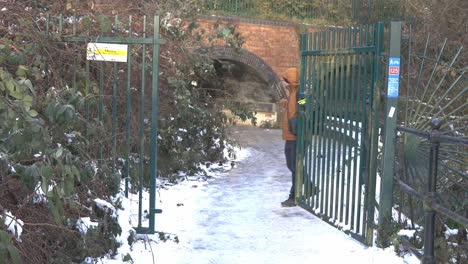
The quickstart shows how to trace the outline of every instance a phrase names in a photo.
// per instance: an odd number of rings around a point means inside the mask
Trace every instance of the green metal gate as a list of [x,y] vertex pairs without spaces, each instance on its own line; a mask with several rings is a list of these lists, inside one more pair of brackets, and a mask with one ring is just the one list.
[[[72,50],[73,63],[63,65],[60,73],[63,79],[72,84],[71,88],[84,94],[86,99],[82,115],[90,122],[98,122],[101,132],[112,136],[98,140],[89,135],[89,140],[97,145],[98,153],[89,153],[90,158],[99,171],[105,168],[114,176],[117,183],[121,178],[125,179],[125,194],[127,198],[132,190],[138,192],[139,207],[136,227],[137,233],[155,233],[155,214],[162,211],[156,209],[157,145],[157,122],[159,63],[159,45],[165,42],[159,37],[159,17],[155,16],[153,22],[147,23],[146,16],[135,22],[132,17],[124,18],[114,17],[113,19],[103,15],[95,17],[85,16],[47,16],[46,35],[64,44],[62,48]],[[149,185],[149,204],[143,204],[143,185]],[[152,26],[153,31],[147,31],[148,26]],[[59,64],[62,59],[65,61],[70,59],[58,58]],[[150,91],[146,90],[149,82]],[[125,104],[125,108],[117,107]]]
[[[382,85],[381,58],[384,28],[383,23],[343,29],[334,28],[321,32],[301,34],[301,77],[299,95],[299,125],[297,151],[297,183],[296,198],[300,206],[320,217],[327,222],[343,230],[362,242],[371,245],[373,236],[379,118],[380,100],[380,92]],[[301,104],[301,99],[305,99],[305,104]]]

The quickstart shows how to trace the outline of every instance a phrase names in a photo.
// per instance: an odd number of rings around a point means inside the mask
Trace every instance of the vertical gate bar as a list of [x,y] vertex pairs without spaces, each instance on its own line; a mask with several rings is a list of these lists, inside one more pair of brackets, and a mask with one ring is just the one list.
[[[319,154],[320,174],[322,179],[323,187],[322,192],[323,190],[323,206],[321,206],[321,210],[324,215],[326,215],[326,210],[328,203],[328,178],[325,172],[326,170],[325,164],[326,162],[325,158],[326,154],[326,137],[324,131],[322,131],[321,139],[321,146]],[[326,120],[327,109],[326,100],[326,95],[328,83],[328,71],[329,55],[324,55],[322,63],[322,73],[321,77],[322,85],[321,89],[322,113],[324,114],[320,115],[325,128]],[[328,35],[329,31],[325,32],[323,41],[324,41],[323,49],[329,50]]]
[[[348,56],[348,72],[346,84],[346,118],[347,126],[345,137],[345,144],[347,145],[346,154],[346,163],[344,163],[344,171],[346,171],[346,208],[345,223],[347,226],[349,222],[350,204],[350,198],[351,166],[352,162],[351,159],[350,154],[352,150],[352,144],[351,135],[352,131],[351,128],[352,124],[351,115],[352,107],[351,96],[353,73],[354,69],[353,64],[353,53]],[[354,31],[353,27],[348,30],[348,46],[352,48],[352,36]]]
[[333,29],[331,33],[332,33],[332,46],[334,50],[333,54],[330,59],[332,59],[330,69],[330,81],[328,97],[329,105],[329,124],[328,143],[327,166],[328,173],[330,180],[330,210],[329,215],[331,219],[333,217],[334,193],[334,186],[335,176],[334,169],[335,159],[334,136],[333,129],[334,131],[334,120],[335,116],[334,112],[335,108],[333,103],[336,84],[336,59],[337,55],[336,38],[336,29]]
[[334,196],[333,187],[334,175],[332,171],[333,153],[332,147],[333,135],[333,94],[333,90],[335,85],[334,68],[335,61],[336,57],[336,51],[335,35],[336,29],[330,29],[330,35],[329,40],[331,53],[329,55],[329,60],[327,73],[328,77],[328,80],[326,96],[327,111],[326,118],[325,116],[328,132],[327,130],[326,137],[327,152],[326,159],[326,175],[329,183],[328,190],[328,199],[329,203],[327,209],[328,213],[327,214],[330,219],[332,217],[333,205],[333,194]]
[[[307,106],[298,106],[298,114],[299,120],[298,129],[299,127],[297,138],[302,146],[296,146],[297,150],[301,152],[299,156],[302,160],[300,161],[301,165],[301,175],[300,179],[301,187],[300,189],[296,189],[296,193],[299,191],[302,202],[306,202],[307,198],[307,163],[306,161],[307,157],[307,153],[306,153],[308,141],[307,138],[307,117],[306,112]],[[302,98],[306,91],[306,85],[308,62],[309,57],[305,55],[300,57],[300,80],[298,94],[298,99],[300,94]],[[301,49],[306,50],[308,49],[307,34],[303,34],[301,37]],[[296,168],[296,175],[298,170]]]
[[[103,126],[103,113],[104,109],[103,105],[104,87],[104,63],[102,62],[100,63],[99,64],[99,92],[98,115],[99,127],[102,128]],[[103,159],[103,142],[101,142],[98,148],[98,152],[99,164],[102,165]]]
[[[313,56],[308,55],[307,70],[306,86],[305,87],[306,91],[304,96],[306,101],[306,118],[307,136],[306,134],[307,140],[307,148],[306,153],[307,158],[305,159],[307,168],[307,184],[306,189],[307,203],[310,208],[310,206],[312,197],[311,193],[312,189],[311,184],[312,186],[312,179],[311,162],[313,138],[311,128],[311,110],[312,106],[309,98],[311,91],[311,83],[310,85],[312,71],[313,61]],[[312,34],[307,32],[307,49],[312,51]]]
[[[312,164],[313,156],[313,147],[315,143],[314,141],[313,128],[313,110],[314,104],[312,95],[313,93],[313,82],[315,78],[315,56],[310,55],[309,58],[308,85],[307,102],[308,108],[309,106],[308,113],[308,123],[309,131],[308,135],[309,137],[308,160],[307,159],[308,164],[308,168],[309,174],[308,173],[309,181],[308,195],[309,197],[309,205],[311,209],[313,206],[314,193],[313,195],[314,176]],[[309,32],[308,37],[308,44],[309,50],[314,50],[314,43],[313,38],[314,34]]]
[[[308,167],[310,141],[308,127],[308,121],[309,117],[308,112],[308,105],[306,104],[302,106],[303,111],[303,120],[301,121],[303,125],[303,129],[302,140],[303,144],[302,149],[303,161],[303,186],[302,190],[304,199],[302,200],[307,204],[310,196],[309,192],[310,178],[309,165]],[[307,95],[307,81],[309,77],[310,66],[310,62],[311,56],[305,56],[303,61],[305,65],[300,69],[304,69],[304,75],[300,77],[303,82],[301,89],[301,93],[306,99]],[[305,33],[303,36],[303,50],[310,50],[309,45],[309,34]]]
[[[323,150],[322,151],[323,135],[323,131],[320,131],[320,136],[319,140],[318,153],[316,153],[317,157],[318,168],[317,169],[321,184],[320,207],[320,213],[323,214],[324,204],[324,199],[325,189],[324,178],[322,172],[322,162],[321,157]],[[323,93],[325,85],[325,81],[323,78],[324,72],[326,72],[324,69],[324,61],[326,60],[326,56],[321,56],[320,67],[320,76],[319,74],[320,81],[320,85],[319,94],[321,111],[320,116],[320,122],[323,127],[323,123],[322,116],[323,116],[322,112],[325,111]],[[321,45],[320,49],[326,48],[325,41],[326,43],[326,32],[322,32],[321,37]]]
[[[310,102],[307,102],[305,106],[304,124],[305,124],[303,141],[306,148],[303,149],[304,157],[303,159],[305,163],[304,166],[304,197],[305,197],[304,201],[310,206],[310,184],[311,180],[310,178],[311,174],[310,169],[310,148],[311,144],[310,139],[310,128],[309,124],[310,116],[309,114],[310,110]],[[311,68],[312,56],[308,55],[305,59],[306,75],[304,79],[303,94],[306,99],[309,93],[308,88],[310,80]],[[307,50],[311,50],[310,33],[305,33],[304,38],[303,47],[307,48]]]
[[[352,173],[352,189],[351,226],[351,230],[354,230],[355,226],[356,216],[356,191],[357,177],[359,177],[358,172],[359,167],[358,162],[358,148],[359,126],[359,112],[358,108],[360,104],[359,96],[360,94],[360,80],[361,64],[360,60],[359,53],[353,55],[356,63],[357,63],[355,73],[356,78],[353,83],[352,96],[352,101],[354,105],[353,110],[353,134],[354,138],[353,139],[354,147]],[[360,26],[355,32],[353,38],[354,46],[358,47],[360,42],[362,26]]]
[[[324,171],[327,182],[326,181],[327,186],[326,191],[327,189],[326,210],[326,214],[330,219],[330,214],[332,202],[332,194],[333,178],[330,172],[331,154],[331,139],[330,135],[331,123],[329,118],[331,118],[331,108],[332,110],[331,99],[332,89],[334,81],[332,71],[333,73],[333,64],[334,58],[333,54],[329,54],[326,72],[327,76],[326,89],[325,95],[326,95],[325,101],[326,107],[325,123],[328,129],[327,133],[324,133],[325,137],[325,141],[326,147],[325,151],[326,153],[324,163]],[[329,49],[334,49],[333,34],[334,29],[328,30],[328,41]]]
[[113,75],[112,96],[112,173],[115,177],[116,161],[116,147],[117,141],[116,137],[117,119],[117,81],[118,71],[117,64],[115,61],[113,64]]
[[[367,200],[364,192],[368,189],[368,176],[367,178],[369,165],[370,137],[369,120],[371,117],[370,112],[371,100],[370,95],[370,91],[373,86],[371,83],[371,76],[369,71],[370,63],[370,58],[371,52],[366,52],[364,55],[364,67],[363,71],[365,77],[363,94],[362,98],[363,102],[363,117],[362,134],[361,143],[364,151],[361,151],[362,155],[361,160],[361,167],[360,188],[359,192],[362,200],[359,204],[362,209],[359,213],[360,221],[360,226],[362,231],[362,235],[365,240],[366,236],[366,224]],[[374,46],[373,44],[369,44],[370,34],[372,28],[370,24],[366,26],[365,45],[368,46]]]
[[440,142],[440,138],[441,132],[439,131],[442,124],[439,119],[434,119],[431,124],[432,128],[430,139],[430,145],[431,143],[429,158],[429,168],[428,175],[427,188],[425,196],[424,207],[425,214],[424,235],[424,253],[423,258],[421,262],[423,264],[435,264],[436,262],[434,255],[435,226],[435,219],[436,211],[429,206],[429,204],[435,201],[437,193],[436,194],[439,152]]
[[[343,221],[343,217],[345,209],[345,195],[346,173],[345,166],[346,162],[347,144],[346,146],[347,123],[346,98],[347,92],[347,88],[346,86],[348,78],[347,77],[349,70],[349,54],[343,56],[342,67],[343,69],[341,79],[341,91],[340,104],[342,124],[341,131],[341,155],[340,155],[342,159],[340,171],[341,171],[341,179],[340,202],[340,223],[344,222]],[[343,48],[347,48],[348,43],[347,40],[349,30],[345,29],[343,31]]]
[[[145,115],[145,89],[146,81],[145,83],[146,73],[146,44],[142,44],[142,58],[141,81],[141,96],[140,123],[139,146],[140,150],[139,157],[139,178],[138,182],[139,200],[138,213],[139,211],[138,218],[138,227],[141,228],[142,226],[142,202],[143,184],[144,162],[145,158],[144,154],[145,154],[144,150],[145,148],[144,141],[145,137],[144,132],[145,121],[144,123]],[[143,16],[143,38],[146,38],[146,16]]]
[[367,202],[368,200],[366,226],[367,229],[366,242],[369,246],[373,244],[373,239],[375,204],[376,181],[377,169],[377,161],[379,137],[379,123],[380,101],[380,93],[382,86],[382,79],[381,75],[382,69],[380,61],[383,48],[384,23],[378,23],[374,25],[374,35],[373,39],[375,47],[372,60],[372,82],[371,97],[372,103],[371,107],[372,111],[372,123],[370,155],[369,160],[370,160],[367,186],[368,184]]
[[334,212],[334,208],[336,200],[336,174],[334,169],[336,164],[336,121],[337,123],[336,114],[336,88],[338,80],[337,77],[337,67],[338,53],[339,49],[337,37],[338,29],[334,28],[332,32],[332,46],[335,48],[331,56],[332,61],[330,67],[330,76],[329,99],[329,117],[328,124],[329,122],[328,142],[329,155],[328,168],[328,172],[330,179],[330,213],[329,211],[330,218],[335,218]]
[[[309,117],[310,127],[310,139],[309,156],[310,180],[310,188],[309,192],[310,196],[310,208],[313,209],[315,205],[316,194],[315,191],[316,178],[314,164],[315,149],[316,143],[316,138],[314,132],[314,120],[315,110],[314,112],[316,102],[315,101],[315,91],[316,87],[315,84],[317,77],[316,71],[317,69],[317,56],[311,55],[309,80],[309,91],[308,104],[310,107]],[[318,36],[314,33],[309,33],[309,46],[311,50],[315,50],[317,45],[316,41]]]
[[[334,130],[335,130],[333,142],[333,163],[332,170],[335,175],[335,189],[334,208],[334,212],[333,214],[335,219],[338,219],[339,195],[339,188],[340,174],[337,169],[339,165],[340,161],[339,157],[340,153],[340,147],[339,143],[341,132],[341,118],[339,114],[339,99],[338,101],[340,91],[339,90],[340,80],[341,66],[340,64],[342,56],[337,54],[335,57],[335,82],[333,103],[334,107]],[[341,30],[336,31],[337,43],[337,47],[341,50]]]
[[[337,172],[340,176],[338,181],[339,187],[339,199],[337,203],[338,205],[337,218],[341,224],[343,222],[344,188],[344,172],[342,168],[344,161],[344,155],[346,147],[343,142],[345,137],[343,133],[347,130],[345,128],[346,120],[344,114],[344,87],[346,66],[345,65],[346,55],[342,55],[340,58],[340,78],[338,106],[339,108],[338,113],[340,119],[338,147],[339,147],[338,159]],[[341,48],[345,48],[346,44],[345,40],[346,38],[346,31],[341,29],[340,34],[341,44]]]
[[[350,220],[350,229],[353,230],[354,228],[355,205],[356,203],[356,170],[355,172],[356,164],[356,156],[355,154],[357,146],[356,139],[356,129],[357,125],[356,108],[356,97],[357,75],[358,67],[359,67],[356,53],[354,53],[352,58],[353,62],[353,68],[351,76],[351,82],[350,101],[351,105],[350,126],[350,139],[352,146],[350,153],[350,165],[351,182],[349,183],[351,188],[351,195],[350,199],[351,201],[349,205],[351,211]],[[353,47],[357,47],[357,40],[358,32],[359,28],[353,28],[353,34],[352,39]]]
[[[305,79],[306,83],[304,92],[306,100],[305,118],[306,120],[306,134],[305,138],[307,141],[307,148],[305,154],[305,162],[307,182],[305,186],[305,195],[308,206],[310,206],[311,198],[311,178],[312,174],[311,169],[311,155],[312,137],[310,128],[311,112],[311,108],[310,103],[308,99],[310,92],[310,85],[312,66],[312,61],[313,57],[309,55],[307,57],[307,76]],[[306,33],[307,39],[307,50],[312,50],[312,44],[311,33]]]
[[159,16],[154,17],[153,52],[152,77],[152,100],[151,127],[151,132],[150,153],[151,157],[150,166],[150,206],[149,231],[153,234],[155,230],[156,196],[156,188],[157,166],[157,139],[158,133],[157,120],[158,94],[159,72],[159,45],[157,41],[159,37]]
[[[394,94],[387,91],[387,96],[385,116],[385,132],[383,160],[382,169],[383,173],[381,183],[380,205],[379,214],[379,238],[381,246],[387,247],[389,243],[388,239],[390,235],[391,231],[392,210],[393,204],[393,189],[394,183],[395,165],[394,161],[395,157],[395,151],[396,135],[398,94]],[[390,44],[389,63],[392,58],[400,58],[401,42],[401,22],[391,22],[391,29]]]
[[[295,167],[296,165],[295,184],[296,189],[294,190],[295,198],[296,202],[303,202],[303,194],[304,174],[306,174],[304,168],[304,143],[303,145],[305,139],[304,134],[304,121],[305,117],[303,113],[303,107],[298,107],[298,128],[297,141],[302,143],[296,145],[296,162]],[[300,60],[300,67],[299,94],[303,94],[304,93],[306,65],[307,60],[305,55],[301,55]],[[300,45],[301,50],[307,48],[307,39],[305,34],[301,34]],[[295,101],[296,105],[297,105],[297,100]]]
[[[312,90],[313,94],[312,94],[314,102],[314,110],[313,115],[314,121],[313,130],[314,138],[313,142],[312,163],[313,184],[314,184],[313,190],[315,203],[312,204],[313,208],[316,208],[319,202],[319,195],[317,192],[320,182],[319,177],[317,171],[317,155],[318,149],[317,151],[319,137],[318,132],[319,93],[318,91],[319,89],[320,67],[320,58],[316,54],[314,57],[314,65],[313,63],[314,74]],[[319,46],[319,41],[320,34],[314,31],[313,49],[317,50]]]
[[[113,88],[112,95],[112,175],[115,176],[116,163],[117,141],[116,128],[117,130],[117,86],[118,70],[117,63],[113,61],[113,81],[112,90]],[[115,25],[119,24],[118,23],[118,16],[115,16]]]
[[374,205],[371,199],[375,199],[369,194],[375,187],[374,181],[371,179],[372,175],[371,170],[374,168],[372,164],[373,150],[374,138],[374,113],[375,109],[374,96],[374,90],[376,87],[374,74],[375,70],[374,59],[376,55],[377,47],[378,43],[377,36],[375,33],[378,27],[378,23],[372,24],[372,29],[368,32],[371,37],[368,44],[374,47],[371,53],[368,54],[369,76],[370,80],[369,85],[369,98],[368,96],[369,104],[368,112],[367,141],[368,147],[367,168],[365,176],[366,177],[365,184],[366,184],[365,189],[366,192],[365,195],[363,218],[363,232],[365,236],[365,243],[369,246],[369,236],[373,235],[369,233],[369,229],[373,227],[373,222],[369,222],[369,217],[370,207]]
[[[353,185],[352,184],[354,175],[353,174],[353,167],[354,163],[353,159],[354,139],[353,141],[354,129],[354,97],[355,83],[356,76],[355,78],[356,68],[356,56],[354,52],[351,57],[351,67],[350,86],[348,102],[349,102],[349,132],[348,137],[349,143],[350,149],[349,147],[348,158],[349,161],[348,166],[348,174],[349,180],[347,184],[348,190],[348,217],[348,222],[351,223],[351,218],[353,217],[352,210],[353,202],[352,198],[353,196],[352,189]],[[351,47],[354,47],[355,45],[356,28],[353,28],[351,34]]]
[[[364,120],[365,118],[365,114],[364,110],[365,106],[365,99],[364,101],[366,83],[364,70],[365,64],[364,58],[365,54],[361,53],[358,53],[358,78],[357,103],[356,105],[357,109],[357,118],[356,122],[357,136],[356,140],[360,147],[355,149],[356,156],[357,182],[357,203],[355,204],[356,210],[356,233],[360,233],[360,223],[361,203],[362,197],[361,193],[362,189],[362,166],[365,149],[363,144],[365,124]],[[362,26],[359,33],[360,47],[365,46],[366,40],[366,30],[367,26]]]
[[[131,122],[130,123],[131,115],[131,91],[132,59],[132,45],[129,45],[127,53],[127,78],[126,101],[126,119],[125,124],[126,124],[125,153],[125,196],[128,197],[129,186],[130,168],[130,132],[131,126],[130,128]],[[132,17],[130,14],[129,19],[129,28],[128,33],[130,38],[132,35]]]
[[[328,172],[328,168],[327,164],[329,160],[329,156],[328,133],[324,133],[323,143],[322,166],[322,175],[325,180],[325,198],[324,212],[325,216],[328,216],[329,198],[330,192],[329,188],[330,184],[330,178]],[[324,66],[325,70],[324,93],[324,107],[325,111],[323,116],[325,126],[329,125],[328,124],[329,104],[329,98],[330,76],[330,72],[331,56],[327,54],[326,58],[326,62]],[[327,49],[330,49],[330,45],[331,33],[329,29],[326,33],[326,45]]]

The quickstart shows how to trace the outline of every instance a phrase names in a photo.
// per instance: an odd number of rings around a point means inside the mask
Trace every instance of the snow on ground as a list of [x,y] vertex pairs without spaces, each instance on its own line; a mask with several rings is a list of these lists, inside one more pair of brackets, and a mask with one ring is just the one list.
[[[119,220],[123,230],[120,240],[124,245],[113,259],[103,258],[96,263],[122,263],[125,256],[129,253],[134,263],[191,264],[205,264],[218,263],[222,264],[255,263],[275,264],[290,263],[377,263],[381,264],[412,263],[420,263],[414,256],[404,260],[397,256],[392,249],[369,248],[360,243],[301,208],[282,208],[279,203],[287,197],[290,186],[290,175],[285,165],[281,135],[279,130],[267,130],[247,129],[233,133],[244,147],[239,151],[237,164],[231,170],[222,172],[217,170],[215,177],[205,180],[195,177],[191,177],[175,185],[169,186],[161,184],[157,196],[157,208],[163,210],[162,214],[156,214],[156,235],[138,235],[138,241],[131,246],[126,243],[129,231],[138,224],[138,194],[133,194],[128,198],[120,198],[124,210],[118,210]],[[145,192],[143,210],[147,209],[148,193]],[[231,166],[224,166],[225,170]]]
[[[24,222],[20,219],[16,218],[10,211],[5,211],[3,218],[4,225],[6,226],[8,231],[19,241],[21,241],[20,235],[22,234]],[[0,213],[0,218],[1,220],[2,216]]]

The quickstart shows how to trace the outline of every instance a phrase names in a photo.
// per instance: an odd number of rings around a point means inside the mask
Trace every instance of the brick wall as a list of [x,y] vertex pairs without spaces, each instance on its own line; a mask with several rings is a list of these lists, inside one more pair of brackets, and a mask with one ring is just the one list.
[[[299,28],[296,24],[289,23],[255,20],[224,17],[215,18],[209,17],[201,17],[198,21],[199,26],[207,30],[212,30],[215,23],[222,25],[229,25],[236,26],[236,31],[239,32],[244,40],[243,48],[255,54],[265,61],[273,70],[278,76],[288,68],[293,67],[298,68],[300,64],[299,51]],[[318,29],[315,28],[309,28],[308,31],[312,32]]]

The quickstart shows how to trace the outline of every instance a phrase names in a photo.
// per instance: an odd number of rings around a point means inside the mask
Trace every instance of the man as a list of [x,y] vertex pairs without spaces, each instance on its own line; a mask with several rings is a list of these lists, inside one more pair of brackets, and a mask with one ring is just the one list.
[[282,77],[281,83],[283,87],[287,92],[288,96],[287,99],[281,99],[280,103],[282,110],[283,114],[282,123],[282,137],[285,142],[285,151],[286,163],[288,168],[291,172],[292,176],[292,185],[288,199],[282,202],[281,205],[284,207],[289,207],[296,206],[295,199],[295,182],[296,160],[296,135],[292,134],[289,128],[289,119],[297,117],[297,103],[296,105],[299,76],[297,68],[288,68],[284,73]]

